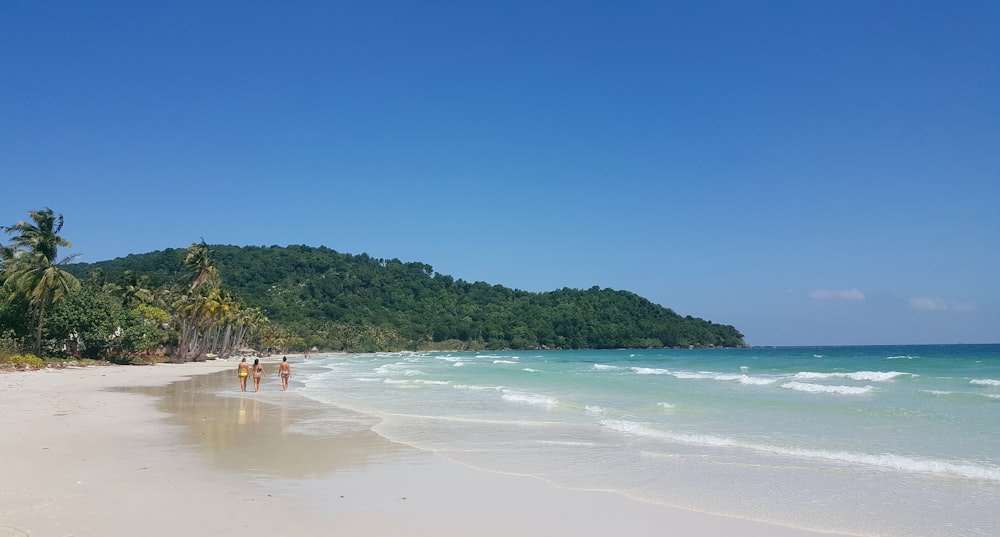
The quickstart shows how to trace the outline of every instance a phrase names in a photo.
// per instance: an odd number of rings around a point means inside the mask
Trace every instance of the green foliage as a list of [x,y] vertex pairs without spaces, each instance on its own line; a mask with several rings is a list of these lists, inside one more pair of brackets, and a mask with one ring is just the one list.
[[18,369],[35,369],[44,367],[45,365],[44,361],[40,358],[32,354],[14,354],[6,357],[0,356],[0,366],[11,367]]
[[28,348],[31,344],[28,335],[31,330],[31,320],[29,316],[29,307],[27,301],[9,300],[9,295],[6,289],[0,286],[0,352],[13,352],[23,348]]
[[157,307],[145,304],[141,304],[132,309],[132,312],[140,318],[144,323],[152,325],[160,325],[168,323],[170,319],[170,314],[166,311]]
[[192,270],[197,269],[202,281],[218,278],[221,285],[247,306],[261,308],[273,324],[260,338],[263,345],[293,350],[307,350],[314,346],[324,350],[367,351],[450,347],[474,348],[627,348],[707,346],[744,346],[743,336],[733,327],[678,314],[630,292],[594,287],[584,290],[566,288],[544,293],[533,293],[480,282],[470,283],[435,272],[430,265],[339,253],[321,246],[258,247],[208,246],[202,243],[199,250],[167,250],[91,264],[70,265],[67,269],[80,277],[97,272],[110,281],[129,272],[142,275],[152,285],[192,285]]
[[73,356],[97,360],[109,359],[120,362],[129,360],[130,356],[155,345],[166,337],[166,333],[157,322],[148,320],[139,311],[162,320],[167,313],[155,307],[136,308],[140,311],[125,309],[117,298],[89,282],[53,306],[43,332],[43,349],[47,356]]
[[[121,362],[136,363],[136,359],[139,352],[150,348],[163,341],[166,335],[165,331],[138,318],[134,318],[127,322],[122,330],[109,346],[110,353],[109,358],[113,361]],[[126,314],[127,318],[132,316]]]
[[8,293],[8,301],[27,301],[30,315],[36,319],[37,329],[34,350],[40,352],[46,309],[79,287],[78,280],[61,267],[73,259],[71,256],[56,263],[58,246],[72,247],[69,241],[58,235],[63,226],[63,217],[47,209],[28,212],[32,222],[20,221],[13,225],[4,227],[5,232],[12,235],[11,245],[0,249],[0,267],[3,277],[3,286]]
[[[86,358],[95,359],[106,357],[119,346],[116,340],[121,337],[124,327],[128,325],[130,320],[121,306],[114,298],[91,287],[87,286],[71,294],[54,306],[45,330],[45,339],[49,344],[48,351],[53,354],[76,354]],[[65,340],[70,340],[71,346],[63,347]],[[75,350],[71,344],[76,344]]]

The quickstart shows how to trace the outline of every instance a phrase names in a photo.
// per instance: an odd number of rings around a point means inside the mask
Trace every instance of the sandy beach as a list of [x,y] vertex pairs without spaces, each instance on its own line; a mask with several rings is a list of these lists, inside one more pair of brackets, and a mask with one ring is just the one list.
[[[275,363],[270,361],[261,394],[239,393],[234,362],[219,361],[206,363],[95,367],[0,374],[0,448],[7,459],[0,469],[0,536],[269,535],[450,536],[729,536],[808,537],[821,533],[639,502],[608,492],[559,489],[532,477],[491,473],[457,464],[433,454],[388,441],[367,430],[351,430],[329,437],[286,432],[304,413],[330,410],[311,409],[293,391],[279,392]],[[222,398],[211,393],[217,386],[232,386]]]

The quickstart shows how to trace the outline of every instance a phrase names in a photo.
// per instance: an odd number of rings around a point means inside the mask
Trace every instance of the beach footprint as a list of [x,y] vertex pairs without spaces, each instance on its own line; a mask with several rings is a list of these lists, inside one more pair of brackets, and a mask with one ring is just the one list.
[[30,537],[31,533],[26,530],[14,526],[0,525],[0,537]]
[[31,494],[23,493],[0,492],[0,519],[13,514],[34,511],[51,507],[55,502],[55,498]]
[[21,513],[41,510],[52,506],[55,502],[55,498],[22,493],[6,493],[0,492],[0,537],[30,537],[31,533],[27,530],[16,526],[3,523],[2,519],[11,515]]

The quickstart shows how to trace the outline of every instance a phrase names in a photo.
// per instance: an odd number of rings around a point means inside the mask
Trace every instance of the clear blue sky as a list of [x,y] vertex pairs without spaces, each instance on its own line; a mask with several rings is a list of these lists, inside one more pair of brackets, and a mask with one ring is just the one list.
[[629,290],[681,313],[736,326],[756,345],[1000,342],[1000,4],[993,1],[946,1],[620,2],[590,1],[446,2],[73,1],[0,0],[0,224],[10,225],[48,206],[67,218],[63,233],[84,262],[206,242],[240,245],[323,245],[342,252],[429,263],[441,274],[533,291],[597,286]]

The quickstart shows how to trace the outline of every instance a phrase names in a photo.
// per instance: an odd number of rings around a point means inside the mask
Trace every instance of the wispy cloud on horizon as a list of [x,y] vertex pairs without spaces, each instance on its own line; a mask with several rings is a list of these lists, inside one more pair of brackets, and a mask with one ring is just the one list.
[[864,301],[866,297],[863,292],[854,287],[849,289],[816,289],[809,292],[808,297],[813,300],[824,301],[830,300],[835,301]]
[[949,301],[939,297],[914,297],[909,299],[909,305],[911,309],[924,312],[939,311],[973,312],[978,310],[978,305],[973,303],[954,301]]
[[947,302],[940,298],[932,297],[914,297],[909,299],[910,308],[919,311],[940,311],[948,309],[948,305]]

